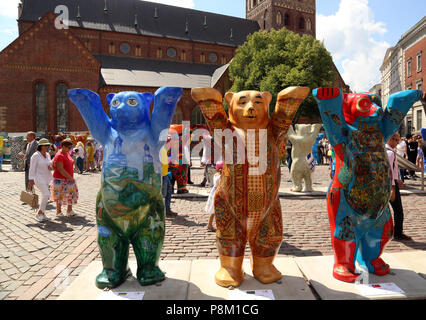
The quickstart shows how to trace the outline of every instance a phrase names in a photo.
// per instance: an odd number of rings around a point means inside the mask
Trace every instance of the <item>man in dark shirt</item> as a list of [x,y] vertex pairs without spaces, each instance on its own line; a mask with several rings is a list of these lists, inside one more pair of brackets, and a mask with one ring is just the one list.
[[[417,156],[418,142],[413,139],[413,135],[411,134],[407,134],[406,139],[407,137],[407,150],[408,160],[415,165],[416,165]],[[416,171],[410,171],[410,175],[414,180],[416,179],[415,172]]]

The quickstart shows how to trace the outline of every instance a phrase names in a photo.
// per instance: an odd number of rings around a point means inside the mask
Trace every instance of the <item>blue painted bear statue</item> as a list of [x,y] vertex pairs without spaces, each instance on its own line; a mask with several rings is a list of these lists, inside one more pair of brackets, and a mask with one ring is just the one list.
[[[87,89],[77,89],[69,90],[68,95],[80,112],[92,135],[104,148],[104,159],[102,174],[102,184],[96,200],[96,215],[98,230],[98,241],[103,263],[103,271],[96,278],[97,288],[114,288],[122,284],[131,273],[128,264],[129,247],[131,243],[137,259],[137,278],[140,284],[144,286],[153,284],[164,280],[165,276],[158,266],[159,259],[165,236],[165,210],[161,190],[162,177],[161,172],[160,150],[166,143],[159,139],[164,129],[168,131],[176,106],[182,95],[182,89],[174,87],[162,87],[155,93],[124,92],[107,95],[111,118],[104,112],[99,95]],[[150,115],[150,105],[154,99],[153,115]]]

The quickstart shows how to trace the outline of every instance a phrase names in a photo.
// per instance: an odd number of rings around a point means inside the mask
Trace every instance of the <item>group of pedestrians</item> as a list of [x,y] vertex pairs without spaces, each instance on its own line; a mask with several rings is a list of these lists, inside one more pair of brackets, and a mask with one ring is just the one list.
[[[412,163],[418,167],[423,168],[424,164],[424,155],[426,151],[426,147],[420,135],[407,134],[404,140],[403,138],[396,147],[396,152],[402,157],[408,160]],[[401,169],[400,173],[402,181],[405,181],[405,179],[411,179],[416,180],[417,178],[414,171],[409,171]]]
[[53,159],[51,157],[49,150],[52,146],[49,140],[44,138],[38,141],[35,140],[35,135],[32,131],[27,134],[28,142],[25,153],[25,179],[26,189],[31,190],[35,185],[41,194],[41,199],[36,218],[38,222],[43,222],[50,219],[46,215],[46,210],[49,199],[56,204],[56,218],[63,217],[62,206],[67,206],[66,216],[70,217],[75,216],[72,206],[78,203],[78,189],[74,177],[74,161],[70,154],[74,143],[69,139],[64,139],[61,143]]

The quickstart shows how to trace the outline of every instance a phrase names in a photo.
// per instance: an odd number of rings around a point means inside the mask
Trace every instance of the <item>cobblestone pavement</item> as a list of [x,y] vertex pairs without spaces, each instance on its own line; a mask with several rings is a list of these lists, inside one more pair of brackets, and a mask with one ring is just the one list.
[[[100,173],[92,174],[76,175],[80,193],[79,203],[74,210],[80,216],[73,218],[54,219],[55,209],[50,203],[48,214],[53,220],[42,225],[35,220],[35,212],[26,205],[22,205],[19,198],[24,182],[24,174],[20,172],[0,172],[0,300],[31,299],[56,299],[79,274],[94,260],[100,259],[96,241],[95,196],[100,184]],[[292,256],[325,255],[333,254],[329,238],[330,232],[325,203],[325,197],[295,197],[281,198],[284,227],[284,240],[278,254]],[[218,258],[214,234],[206,231],[208,216],[203,211],[206,199],[188,199],[173,198],[172,209],[179,213],[178,217],[166,220],[166,237],[161,259],[183,259]],[[426,194],[413,194],[402,197],[405,211],[405,232],[413,237],[413,241],[403,243],[392,241],[387,247],[387,251],[426,249]],[[314,187],[324,187],[330,183],[327,166],[317,167],[314,178],[315,183]],[[192,178],[195,183],[201,183],[203,170],[195,167],[192,171]],[[283,168],[282,186],[289,186],[287,169]],[[407,181],[407,188],[418,188],[419,182]],[[191,187],[192,192],[197,192],[201,188]],[[10,166],[5,165],[3,169],[10,170]],[[131,260],[135,256],[131,252]]]

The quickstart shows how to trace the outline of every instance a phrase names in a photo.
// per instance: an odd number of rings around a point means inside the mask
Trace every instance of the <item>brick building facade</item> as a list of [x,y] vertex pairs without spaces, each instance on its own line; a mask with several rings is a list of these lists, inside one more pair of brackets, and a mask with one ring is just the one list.
[[[396,92],[403,90],[416,89],[426,91],[425,81],[426,77],[426,59],[425,55],[426,49],[426,17],[424,17],[401,37],[401,38],[395,46],[388,49],[385,55],[384,61],[381,67],[382,79],[383,104],[387,104],[390,95]],[[408,113],[401,127],[401,134],[404,135],[408,133],[418,133],[421,128],[426,128],[426,112],[421,102],[416,102]]]
[[[201,124],[204,120],[199,109],[190,97],[190,88],[195,87],[214,87],[224,94],[232,85],[229,78],[228,67],[237,47],[245,42],[248,35],[264,27],[268,30],[286,27],[300,34],[309,34],[315,37],[315,0],[264,0],[247,2],[247,19],[243,19],[189,9],[136,0],[22,0],[18,10],[19,37],[0,53],[0,132],[24,132],[32,130],[42,134],[63,131],[85,131],[86,127],[79,113],[67,97],[67,90],[73,88],[87,88],[99,94],[105,110],[109,109],[105,98],[108,93],[130,90],[154,92],[161,86],[178,86],[184,88],[184,95],[179,103],[173,122],[178,123],[185,120]],[[339,87],[346,86],[337,69]],[[258,20],[261,15],[266,17],[265,21]]]

